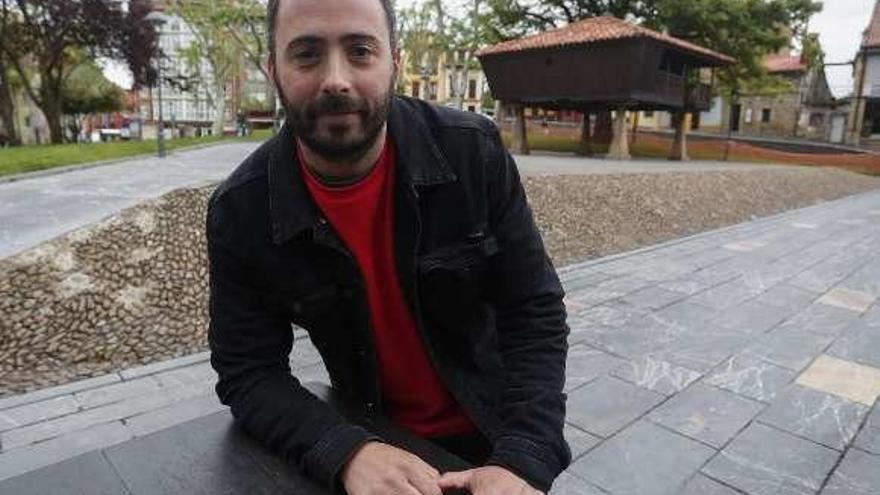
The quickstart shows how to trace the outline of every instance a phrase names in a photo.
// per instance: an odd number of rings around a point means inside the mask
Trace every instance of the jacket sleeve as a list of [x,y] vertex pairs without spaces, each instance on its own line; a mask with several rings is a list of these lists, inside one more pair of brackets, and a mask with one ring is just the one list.
[[215,194],[209,203],[206,226],[209,264],[210,287],[208,340],[211,352],[211,364],[219,375],[216,391],[222,403],[229,406],[238,423],[256,439],[282,455],[286,461],[320,481],[332,490],[339,489],[337,475],[358,446],[377,438],[361,427],[350,424],[331,407],[306,390],[291,373],[288,359],[293,343],[292,326],[283,311],[271,301],[278,300],[255,275],[256,271],[235,245],[236,215],[227,208],[222,207]]
[[490,226],[498,241],[500,251],[492,260],[490,278],[490,296],[495,312],[500,350],[506,373],[506,381],[498,415],[501,423],[488,463],[508,467],[542,491],[548,491],[553,481],[571,462],[571,453],[563,435],[566,396],[562,391],[564,384],[568,329],[563,301],[564,292],[538,232],[514,161],[501,142],[499,135],[495,134],[491,144],[487,182]]

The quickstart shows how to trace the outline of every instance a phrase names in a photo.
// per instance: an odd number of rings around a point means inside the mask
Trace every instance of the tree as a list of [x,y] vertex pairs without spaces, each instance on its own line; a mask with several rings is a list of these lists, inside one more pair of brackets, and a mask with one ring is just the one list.
[[101,56],[120,60],[127,59],[135,75],[142,74],[143,59],[128,58],[143,51],[145,47],[136,48],[142,39],[134,40],[133,35],[150,28],[142,27],[134,28],[128,24],[132,20],[120,7],[118,2],[111,0],[0,0],[0,30],[3,34],[0,46],[4,61],[12,66],[28,96],[39,106],[46,118],[52,143],[62,143],[64,138],[61,122],[63,111],[63,88],[66,78],[82,59],[79,54],[88,53],[91,58]]
[[[234,77],[239,74],[242,68],[242,53],[227,25],[230,20],[229,7],[235,0],[173,0],[169,2],[170,12],[184,20],[194,35],[194,42],[188,47],[181,49],[181,53],[187,61],[193,76],[202,76],[195,79],[209,82],[206,94],[209,105],[215,110],[212,128],[213,135],[222,135],[225,119],[227,90]],[[207,64],[208,74],[203,69],[203,60]]]
[[107,80],[100,68],[91,61],[77,66],[66,80],[63,89],[63,113],[69,117],[69,126],[71,133],[74,137],[79,136],[85,117],[91,114],[117,111],[123,109],[125,96],[121,88]]
[[[4,62],[2,57],[0,57],[0,122],[4,130],[3,140],[10,145],[15,146],[20,145],[20,139],[14,116],[14,104],[11,78],[11,74]],[[3,33],[0,33],[1,38]]]
[[268,69],[268,54],[271,49],[268,45],[266,23],[266,7],[261,0],[236,0],[224,5],[228,20],[226,27],[233,40],[249,63],[263,75],[267,90],[266,95],[268,105],[272,112],[278,127],[278,114],[277,97],[274,84]]

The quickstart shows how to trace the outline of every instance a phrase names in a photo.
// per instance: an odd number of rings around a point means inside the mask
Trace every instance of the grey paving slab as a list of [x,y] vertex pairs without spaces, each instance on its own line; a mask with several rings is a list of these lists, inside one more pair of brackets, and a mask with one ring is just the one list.
[[628,294],[620,299],[621,301],[637,309],[646,310],[655,310],[663,308],[688,297],[687,294],[674,291],[654,286],[650,286]]
[[741,279],[736,279],[708,289],[695,295],[688,299],[689,301],[711,308],[718,310],[722,310],[737,306],[742,303],[756,296],[758,292],[754,288],[747,286]]
[[610,436],[652,409],[664,400],[663,395],[641,388],[617,378],[603,376],[569,394],[567,404],[567,421],[571,424],[603,438]]
[[210,352],[206,351],[200,353],[184,356],[134,368],[123,370],[119,372],[120,376],[125,380],[129,380],[174,369],[188,366],[199,363],[206,362],[210,359]]
[[7,452],[0,453],[0,481],[19,475],[92,451],[120,443],[133,438],[131,431],[119,421],[100,425],[23,448]]
[[669,362],[653,355],[647,355],[627,362],[612,370],[611,375],[622,379],[643,388],[666,395],[673,395],[679,392],[701,377],[701,373]]
[[814,303],[784,321],[777,327],[776,331],[791,330],[800,333],[836,337],[848,326],[858,319],[859,315],[849,310],[818,303]]
[[842,451],[852,440],[869,410],[868,406],[794,384],[776,397],[769,408],[758,417],[758,421],[834,449]]
[[121,400],[83,411],[76,414],[70,414],[4,432],[0,434],[4,451],[20,448],[35,443],[54,438],[102,424],[116,421],[149,411],[155,410],[182,400],[211,392],[211,386],[198,386],[162,388],[157,392],[146,393],[125,400]]
[[212,390],[211,392],[170,404],[169,406],[125,419],[124,422],[135,436],[141,436],[168,428],[227,408],[220,403],[216,394]]
[[[19,476],[0,482],[0,494],[7,495],[54,495],[58,494],[71,495],[129,495],[129,491],[100,451],[96,451],[46,467],[31,475]],[[81,480],[87,480],[87,486],[71,486],[71,478]]]
[[585,345],[574,345],[569,348],[566,366],[566,380],[564,391],[569,392],[607,373],[625,363],[624,359],[603,352]]
[[707,323],[719,314],[717,310],[700,305],[689,300],[685,300],[673,304],[653,313],[654,317],[662,321],[692,329],[701,329],[707,327]]
[[733,489],[707,477],[701,474],[698,474],[688,481],[680,493],[680,495],[741,495],[742,492]]
[[663,359],[683,367],[703,373],[707,373],[727,359],[739,352],[750,342],[750,336],[737,331],[721,328],[713,328],[707,324],[703,329],[685,332],[658,354]]
[[858,434],[853,445],[858,448],[874,455],[880,455],[880,405],[880,401],[874,404],[872,411],[869,415],[862,429]]
[[789,329],[778,329],[759,337],[750,345],[743,350],[742,354],[755,356],[767,362],[795,371],[803,370],[833,341],[833,337],[793,331]]
[[596,328],[589,332],[583,332],[579,334],[583,342],[612,354],[618,355],[631,359],[637,359],[642,356],[659,352],[667,347],[686,331],[685,327],[656,319],[650,315],[633,322],[624,328]]
[[786,307],[772,306],[765,303],[763,296],[757,299],[750,300],[721,312],[708,322],[719,326],[751,335],[755,335],[767,332],[791,315],[794,311]]
[[569,445],[571,451],[572,459],[576,459],[593,448],[600,443],[602,439],[594,435],[579,428],[566,423],[563,430],[564,436]]
[[666,430],[649,422],[640,421],[610,439],[571,465],[569,470],[613,494],[670,495],[679,493],[686,482],[716,451],[704,445]]
[[880,493],[880,456],[870,455],[855,449],[851,449],[847,452],[842,461],[832,475],[828,483],[821,493],[823,495],[875,495]]
[[121,381],[121,377],[116,373],[109,374],[56,386],[22,394],[7,397],[0,400],[0,411],[21,405],[33,403],[56,397],[72,394],[79,391],[91,389]]
[[149,376],[141,378],[122,382],[77,393],[73,395],[83,408],[91,408],[123,400],[127,398],[151,394],[158,392],[161,386],[158,380],[152,377]]
[[810,305],[821,296],[821,293],[807,290],[786,283],[782,283],[771,288],[762,295],[760,299],[761,303],[771,306],[780,307],[787,309],[794,313]]
[[765,408],[764,404],[739,396],[728,391],[697,383],[652,411],[647,417],[651,421],[716,448],[721,448]]
[[[645,315],[644,312],[625,305],[618,302],[611,301],[601,305],[589,307],[573,313],[569,313],[570,326],[574,332],[574,326],[579,326],[580,329],[594,327],[611,327],[618,328],[626,325],[636,319]],[[570,323],[572,319],[577,323]]]
[[588,483],[579,477],[564,471],[555,481],[548,495],[605,495],[608,493]]
[[72,396],[63,396],[23,405],[0,411],[0,431],[4,431],[17,428],[73,413],[80,409],[80,403]]
[[865,319],[858,319],[846,328],[829,349],[827,354],[844,359],[875,367],[880,369],[880,321],[873,321]]
[[753,423],[702,469],[706,475],[752,495],[811,495],[817,492],[826,476],[830,473],[841,454],[836,451],[761,424]]
[[151,376],[160,386],[169,388],[194,384],[201,384],[209,388],[216,382],[218,378],[216,373],[211,366],[209,362],[201,361],[186,367],[176,368],[161,372]]
[[4,257],[85,225],[95,222],[113,213],[149,198],[157,197],[176,188],[198,185],[221,180],[256,147],[258,143],[233,143],[195,150],[173,153],[164,160],[156,158],[140,158],[114,164],[14,182],[0,183],[0,257]]
[[842,281],[840,285],[848,289],[865,292],[880,298],[880,259],[875,258],[858,270]]
[[708,289],[711,285],[692,277],[682,277],[676,279],[665,281],[658,284],[658,287],[678,293],[682,293],[689,296]]
[[714,372],[705,379],[705,383],[721,388],[729,390],[742,396],[766,402],[771,400],[797,376],[793,371],[762,361],[756,357],[747,355],[738,355],[729,359]]

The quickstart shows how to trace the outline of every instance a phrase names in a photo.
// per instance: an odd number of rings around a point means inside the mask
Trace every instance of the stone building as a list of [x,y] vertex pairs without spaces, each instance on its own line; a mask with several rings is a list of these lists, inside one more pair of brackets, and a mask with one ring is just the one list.
[[854,61],[854,95],[851,102],[852,112],[847,127],[847,143],[855,145],[876,146],[880,147],[880,0],[877,0],[869,24],[863,34],[863,39]]
[[[461,98],[461,109],[473,112],[486,112],[492,110],[484,107],[484,97],[488,96],[489,91],[485,75],[477,65],[464,63],[465,55],[461,50],[453,52],[435,54],[429,53],[424,54],[421,61],[416,63],[408,59],[408,54],[404,52],[399,88],[401,93],[428,101],[436,104],[457,107]],[[472,66],[465,69],[466,64]]]
[[790,137],[823,140],[830,140],[830,124],[835,111],[836,103],[828,84],[823,66],[810,68],[799,56],[788,53],[778,53],[765,58],[765,66],[770,75],[779,77],[787,83],[789,90],[769,91],[759,94],[743,94],[738,103],[731,106],[733,131],[742,135],[751,135],[773,137]]

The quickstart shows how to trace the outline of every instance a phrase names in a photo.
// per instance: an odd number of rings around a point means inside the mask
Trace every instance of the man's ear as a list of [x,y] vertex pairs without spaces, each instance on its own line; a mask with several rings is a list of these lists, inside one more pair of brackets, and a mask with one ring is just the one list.
[[395,47],[392,51],[392,58],[394,66],[395,74],[400,74],[400,69],[401,51],[399,47]]
[[270,53],[267,56],[267,69],[270,77],[273,82],[277,80],[275,72],[276,68],[275,67],[275,58],[274,54]]

